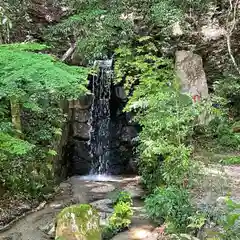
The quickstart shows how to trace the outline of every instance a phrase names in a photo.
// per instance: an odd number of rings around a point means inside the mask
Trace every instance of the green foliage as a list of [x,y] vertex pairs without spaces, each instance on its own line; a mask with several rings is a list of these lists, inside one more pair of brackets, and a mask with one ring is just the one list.
[[217,225],[218,227],[215,231],[211,231],[209,235],[211,238],[209,239],[213,239],[228,240],[228,239],[235,240],[239,240],[240,224],[240,205],[239,203],[234,201],[228,197],[227,198],[226,196],[225,201],[221,207],[216,210],[215,216],[210,215],[211,219],[213,219]]
[[145,201],[145,206],[147,213],[152,220],[159,224],[166,222],[168,226],[167,228],[168,232],[186,232],[187,227],[190,223],[190,219],[188,218],[192,216],[194,210],[190,202],[188,191],[174,187],[168,187],[166,188],[156,188],[153,194],[148,196]]
[[114,212],[110,218],[109,221],[109,225],[118,231],[119,231],[126,228],[130,225],[131,221],[131,218],[133,214],[131,207],[131,204],[127,202],[119,201],[114,207]]
[[20,139],[18,139],[6,133],[0,132],[0,150],[3,154],[5,152],[14,155],[23,155],[29,152],[33,147],[34,146],[29,143]]
[[1,68],[0,73],[0,79],[1,83],[0,88],[0,97],[6,97],[17,96],[26,103],[30,102],[32,104],[37,102],[41,98],[47,95],[52,95],[59,98],[75,98],[87,91],[85,87],[87,71],[84,68],[68,66],[45,54],[40,54],[23,51],[29,49],[31,50],[36,49],[38,50],[40,45],[32,44],[25,47],[21,46],[20,50],[15,50],[15,46],[11,45],[9,49],[3,45],[0,49],[0,64]]
[[240,227],[240,204],[235,202],[229,198],[226,198],[227,212],[220,220],[220,224],[223,226],[224,232],[219,234],[223,240],[231,239],[236,240],[240,239],[239,237]]
[[105,240],[111,239],[114,235],[123,230],[127,228],[128,228],[131,223],[131,219],[133,214],[132,205],[132,200],[129,193],[123,191],[118,193],[117,198],[114,199],[114,211],[113,213],[108,220],[108,225],[104,228],[103,233],[103,239],[107,239]]
[[[181,21],[184,17],[185,13],[196,11],[207,9],[210,0],[198,1],[194,1],[186,0],[182,1],[178,0],[130,0],[123,0],[119,1],[107,0],[91,0],[87,1],[77,0],[62,0],[63,5],[69,8],[69,17],[64,19],[62,22],[50,27],[46,30],[45,37],[52,44],[58,47],[58,52],[62,54],[68,47],[69,43],[73,42],[77,42],[77,51],[82,61],[88,59],[93,60],[111,55],[113,49],[127,43],[135,40],[135,37],[156,29],[159,35],[166,36],[166,30],[170,28],[174,22]],[[61,43],[61,48],[58,44]]]
[[132,201],[130,193],[125,191],[118,191],[112,198],[113,204],[115,205],[120,202],[122,202],[132,204]]
[[231,156],[233,157],[228,157],[221,160],[220,162],[225,165],[240,165],[240,156]]
[[175,1],[163,0],[165,1],[160,1],[151,7],[151,16],[153,20],[157,25],[165,28],[167,27],[171,27],[172,24],[178,21],[180,21],[183,16],[183,13],[181,8],[179,8],[179,5],[175,5]]
[[159,53],[155,42],[149,37],[139,38],[139,46],[132,49],[125,47],[117,49],[117,61],[115,65],[116,75],[116,82],[123,82],[129,96],[129,100],[125,109],[127,111],[133,112],[135,116],[134,120],[140,124],[142,129],[139,135],[139,145],[138,150],[140,154],[140,172],[143,178],[143,182],[149,190],[153,190],[157,186],[164,183],[182,185],[184,180],[188,175],[190,167],[189,157],[191,153],[191,148],[188,143],[188,140],[191,136],[194,124],[194,120],[199,112],[197,105],[193,105],[191,98],[187,95],[181,93],[178,80],[175,75],[173,65],[171,60],[158,57]]
[[[23,43],[19,44],[0,45],[0,118],[1,122],[0,127],[1,132],[0,137],[0,182],[4,184],[7,189],[19,194],[23,194],[29,197],[39,197],[48,193],[53,186],[54,181],[52,157],[56,155],[57,143],[61,136],[61,128],[66,120],[66,116],[61,106],[61,101],[76,98],[83,94],[87,91],[85,86],[87,82],[88,69],[78,67],[68,66],[60,62],[55,58],[47,54],[37,53],[40,50],[44,50],[48,46],[35,43]],[[13,97],[19,102],[21,122],[23,134],[22,139],[19,139],[11,121],[11,114],[10,103]]]
[[204,147],[212,149],[214,148],[216,152],[217,151],[227,151],[225,152],[235,151],[240,149],[240,134],[236,132],[233,131],[232,123],[233,122],[228,120],[226,116],[217,116],[215,115],[208,125],[205,125],[203,129],[200,131],[196,131],[196,140],[198,137],[198,142],[204,145],[204,141],[206,143]]
[[230,116],[238,120],[240,115],[240,77],[237,75],[230,74],[226,74],[224,73],[221,77],[221,78],[215,81],[213,86],[215,91],[215,95],[218,96],[218,97],[221,102],[222,107],[224,107],[227,111],[229,108]]
[[[87,59],[94,60],[108,55],[116,46],[116,44],[127,42],[133,33],[132,24],[131,20],[121,18],[121,10],[122,8],[121,3],[114,6],[113,5],[112,1],[104,1],[106,2],[101,1],[88,1],[84,4],[80,1],[75,1],[73,12],[73,15],[56,25],[49,28],[46,32],[47,33],[46,38],[53,44],[59,44],[59,40],[65,42],[69,42],[68,38],[77,43],[77,51],[83,59]],[[62,46],[66,49],[65,45]]]
[[199,231],[205,224],[207,219],[205,215],[206,214],[204,214],[200,212],[195,212],[197,213],[193,215],[188,218],[190,222],[190,224],[186,227],[189,229],[193,231]]

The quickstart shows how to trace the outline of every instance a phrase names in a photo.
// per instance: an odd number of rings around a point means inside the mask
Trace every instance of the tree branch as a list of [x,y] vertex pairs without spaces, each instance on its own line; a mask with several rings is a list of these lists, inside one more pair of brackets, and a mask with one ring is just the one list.
[[[227,31],[226,35],[227,43],[228,52],[230,56],[232,62],[235,68],[240,75],[240,69],[237,64],[232,52],[231,43],[231,37],[233,33],[233,31],[236,25],[236,17],[237,9],[239,4],[239,0],[236,0],[236,2],[233,6],[233,0],[229,0],[229,2],[230,6],[226,23]],[[231,24],[229,24],[232,11],[233,11],[233,18],[231,22]]]
[[75,43],[71,43],[70,46],[70,47],[65,53],[62,57],[61,60],[62,61],[64,62],[67,58],[71,56],[75,50],[77,45],[76,42]]

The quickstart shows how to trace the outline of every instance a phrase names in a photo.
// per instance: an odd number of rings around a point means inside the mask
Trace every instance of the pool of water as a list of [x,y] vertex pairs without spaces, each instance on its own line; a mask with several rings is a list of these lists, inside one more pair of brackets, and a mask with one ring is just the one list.
[[106,182],[119,182],[123,180],[124,179],[129,179],[127,178],[131,179],[137,177],[135,176],[124,176],[108,175],[85,175],[81,176],[76,176],[78,179],[87,181],[91,181]]

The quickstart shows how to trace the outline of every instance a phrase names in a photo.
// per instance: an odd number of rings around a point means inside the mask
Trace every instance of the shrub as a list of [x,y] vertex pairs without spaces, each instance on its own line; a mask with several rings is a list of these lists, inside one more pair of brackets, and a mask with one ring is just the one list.
[[156,188],[153,194],[148,196],[145,201],[145,207],[148,214],[151,219],[158,224],[162,224],[163,222],[167,222],[168,226],[167,228],[168,232],[184,232],[189,224],[189,217],[192,216],[194,210],[189,200],[189,195],[187,191],[183,189],[181,189],[174,187],[170,187],[166,188]]
[[195,120],[199,113],[199,105],[192,105],[192,99],[186,94],[181,93],[181,87],[175,73],[173,62],[170,59],[159,57],[158,46],[158,41],[153,40],[151,36],[146,36],[138,39],[138,47],[134,47],[130,48],[126,47],[116,49],[117,59],[115,66],[116,77],[115,81],[123,83],[127,93],[129,93],[129,99],[124,111],[134,113],[134,120],[141,126],[141,130],[137,149],[140,155],[139,168],[140,175],[142,176],[143,183],[150,192],[161,184],[171,185],[172,184],[181,186],[186,178],[189,172],[191,164],[190,163],[191,147],[189,143],[192,133]]
[[65,123],[67,116],[62,108],[65,100],[70,99],[75,99],[87,92],[86,88],[88,72],[87,68],[69,66],[59,61],[54,57],[47,54],[37,53],[47,48],[45,45],[34,43],[17,43],[15,44],[0,44],[0,149],[0,184],[12,193],[22,195],[29,197],[43,197],[53,188],[54,182],[53,156],[57,155],[58,143],[61,138],[61,130]]

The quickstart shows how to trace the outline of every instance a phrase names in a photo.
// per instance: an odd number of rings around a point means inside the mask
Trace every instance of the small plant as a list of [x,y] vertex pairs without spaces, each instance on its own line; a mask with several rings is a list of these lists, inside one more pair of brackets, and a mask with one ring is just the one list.
[[124,192],[119,192],[117,196],[113,201],[115,204],[113,213],[108,220],[108,225],[104,228],[103,233],[103,239],[111,239],[114,235],[123,230],[127,228],[128,228],[131,223],[131,218],[133,214],[132,207],[132,200],[129,193],[122,191]]
[[119,231],[128,227],[131,223],[131,218],[133,214],[133,212],[131,208],[131,204],[120,201],[120,202],[116,203],[118,204],[114,207],[114,212],[111,216],[109,220],[109,224],[115,228]]
[[240,230],[240,204],[235,202],[229,198],[227,196],[226,200],[227,212],[220,218],[219,223],[222,226],[223,230],[223,231],[217,234],[222,240],[230,240],[228,239],[235,240],[239,240],[240,238],[240,234],[239,236]]
[[193,208],[189,200],[189,196],[188,192],[184,189],[180,189],[175,187],[169,187],[167,188],[156,188],[153,194],[146,198],[145,203],[145,207],[149,217],[157,223],[162,224],[163,222],[167,222],[167,232],[184,232],[190,223],[189,217],[191,217],[193,213]]
[[239,234],[240,232],[240,204],[234,201],[228,197],[225,197],[221,203],[221,205],[216,207],[217,208],[212,208],[212,206],[208,206],[211,208],[204,209],[207,217],[207,221],[209,224],[209,219],[214,225],[214,229],[210,228],[207,232],[208,237],[210,237],[206,239],[227,240],[240,240]]
[[120,202],[128,203],[132,204],[132,199],[130,194],[129,193],[129,192],[124,191],[120,191],[118,192],[114,195],[112,196],[112,200],[114,205],[118,204]]
[[197,231],[197,232],[203,227],[206,222],[207,218],[206,218],[205,214],[198,212],[196,212],[196,214],[192,216],[189,217],[190,223],[187,227],[189,229],[193,232],[193,233]]

